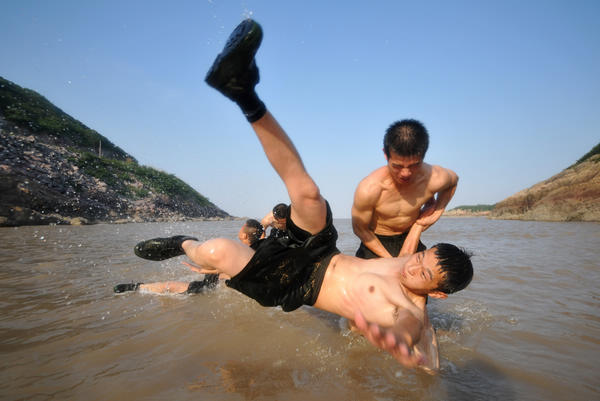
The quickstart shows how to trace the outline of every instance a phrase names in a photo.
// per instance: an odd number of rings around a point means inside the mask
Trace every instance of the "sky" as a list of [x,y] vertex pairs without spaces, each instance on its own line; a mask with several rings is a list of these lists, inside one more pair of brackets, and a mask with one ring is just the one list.
[[430,133],[430,146],[424,161],[454,170],[460,177],[458,188],[449,206],[496,203],[567,168],[600,142],[600,2],[596,0],[554,1],[275,1],[228,0],[160,1],[3,0],[0,15],[0,76],[39,93],[67,113],[103,135],[144,164],[176,175],[231,215],[261,218],[278,202],[289,202],[285,188],[267,161],[254,134],[236,105],[205,84],[204,76],[232,30],[242,19],[250,17],[261,23],[265,35],[256,59],[262,76],[256,91],[295,143],[306,166],[338,218],[349,218],[355,187],[368,173],[385,164],[381,141],[389,124],[410,117],[422,121]]

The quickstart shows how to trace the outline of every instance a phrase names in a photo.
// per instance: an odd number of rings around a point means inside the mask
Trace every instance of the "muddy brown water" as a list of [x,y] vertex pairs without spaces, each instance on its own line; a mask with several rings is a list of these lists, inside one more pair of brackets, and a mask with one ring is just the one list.
[[[347,331],[344,319],[306,307],[289,314],[277,308],[265,308],[222,285],[211,293],[190,296],[131,293],[115,295],[112,290],[114,284],[135,281],[191,280],[200,278],[181,264],[183,257],[160,262],[141,261],[131,250],[138,240],[173,234],[192,234],[203,239],[219,236],[234,238],[241,221],[79,226],[39,226],[0,229],[0,400],[467,400],[600,400],[600,261],[600,224],[497,221],[480,218],[444,218],[423,235],[424,243],[451,242],[474,251],[476,277],[469,288],[444,300],[430,300],[430,314],[440,342],[441,372],[435,377],[400,367],[392,358],[370,346],[365,340]],[[338,248],[352,254],[359,245],[348,219],[335,220],[340,236]]]

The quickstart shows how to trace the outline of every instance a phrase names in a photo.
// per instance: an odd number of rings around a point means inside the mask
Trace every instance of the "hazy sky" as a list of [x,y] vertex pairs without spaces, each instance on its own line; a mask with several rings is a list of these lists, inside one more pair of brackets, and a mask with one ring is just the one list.
[[449,208],[464,204],[495,203],[568,167],[600,141],[600,1],[241,1],[65,1],[3,0],[0,15],[0,76],[40,93],[69,114],[105,136],[144,164],[175,174],[230,214],[260,218],[277,203],[288,199],[285,189],[263,155],[260,146],[237,106],[203,83],[204,76],[233,28],[248,15],[260,22],[265,34],[257,59],[262,79],[256,90],[293,139],[308,169],[331,204],[336,217],[349,217],[354,190],[360,179],[386,162],[381,149],[384,131],[394,121],[405,118],[419,118],[430,131],[430,147],[425,161],[456,170],[461,180]]

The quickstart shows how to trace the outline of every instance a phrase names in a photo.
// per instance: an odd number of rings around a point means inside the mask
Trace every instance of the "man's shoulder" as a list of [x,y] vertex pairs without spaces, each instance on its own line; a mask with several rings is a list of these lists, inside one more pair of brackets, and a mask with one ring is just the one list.
[[443,186],[446,184],[455,180],[457,176],[455,172],[447,168],[443,167],[439,165],[429,165],[431,173],[428,184],[431,186]]
[[387,166],[383,166],[373,171],[368,175],[364,178],[363,178],[359,184],[359,187],[367,187],[372,189],[376,189],[387,183],[391,178]]
[[381,194],[389,185],[391,181],[387,168],[383,167],[372,172],[368,176],[361,180],[356,189],[355,197],[355,201],[366,202],[370,204],[377,202]]

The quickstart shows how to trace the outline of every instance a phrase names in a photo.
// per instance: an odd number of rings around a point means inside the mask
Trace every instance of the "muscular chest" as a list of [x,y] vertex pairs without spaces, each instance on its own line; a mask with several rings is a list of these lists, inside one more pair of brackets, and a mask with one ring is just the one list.
[[408,190],[398,190],[394,189],[382,191],[375,208],[375,214],[378,219],[389,220],[397,219],[401,220],[405,219],[412,220],[418,216],[421,207],[433,194],[424,187]]

